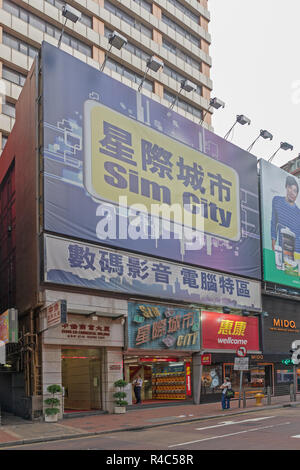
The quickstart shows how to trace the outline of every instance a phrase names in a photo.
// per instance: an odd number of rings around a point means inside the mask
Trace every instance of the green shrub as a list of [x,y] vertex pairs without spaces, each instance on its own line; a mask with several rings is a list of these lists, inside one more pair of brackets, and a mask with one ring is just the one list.
[[126,380],[120,379],[114,382],[114,386],[117,388],[119,388],[119,391],[114,393],[113,396],[116,399],[115,402],[117,406],[123,406],[121,407],[128,405],[128,402],[123,399],[126,397],[126,393],[123,391],[121,391],[127,384]]
[[50,406],[51,407],[45,409],[45,414],[48,416],[57,414],[60,412],[60,408],[57,407],[60,406],[60,400],[54,396],[56,392],[57,393],[63,392],[62,391],[62,389],[60,385],[52,384],[54,385],[50,385],[47,387],[47,391],[52,394],[52,398],[48,398],[44,400],[45,404]]

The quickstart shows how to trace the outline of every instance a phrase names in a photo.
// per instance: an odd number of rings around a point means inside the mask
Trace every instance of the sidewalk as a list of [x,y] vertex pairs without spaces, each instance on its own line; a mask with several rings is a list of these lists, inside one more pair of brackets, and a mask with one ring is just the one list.
[[219,417],[221,418],[252,411],[265,410],[287,406],[296,406],[300,405],[300,401],[291,403],[289,395],[280,397],[272,397],[271,405],[266,405],[266,398],[263,398],[263,406],[257,406],[254,399],[248,400],[246,408],[238,407],[238,400],[232,400],[230,410],[222,411],[220,403],[213,403],[197,405],[183,404],[171,406],[164,406],[153,408],[143,408],[142,404],[136,409],[127,411],[127,413],[122,415],[110,414],[104,414],[67,418],[56,423],[36,422],[27,421],[15,416],[4,413],[2,415],[2,424],[0,427],[0,448],[9,445],[18,445],[55,440],[67,439],[76,437],[93,436],[111,432],[117,432],[129,430],[145,429],[165,425],[192,421],[195,420]]

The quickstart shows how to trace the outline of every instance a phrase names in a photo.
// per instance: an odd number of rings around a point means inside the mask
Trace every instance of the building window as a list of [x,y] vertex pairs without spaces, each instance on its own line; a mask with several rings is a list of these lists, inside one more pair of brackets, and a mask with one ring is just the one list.
[[3,133],[2,135],[2,150],[3,150],[5,146],[8,139],[8,136],[4,135]]
[[4,44],[26,55],[34,58],[38,53],[38,49],[12,36],[5,32],[3,32],[2,39],[3,44]]
[[[203,111],[193,106],[182,99],[178,97],[177,102],[177,107],[191,114],[197,118],[197,119],[202,120]],[[165,91],[164,92],[164,99],[165,99],[171,103],[175,100],[176,97],[177,96],[169,92]]]
[[23,86],[25,82],[26,78],[26,76],[22,74],[3,65],[2,72],[2,78],[10,82],[20,86]]
[[13,118],[15,118],[15,105],[9,102],[5,102],[7,103],[2,104],[2,113],[9,116]]
[[[41,31],[57,39],[59,39],[61,32],[61,30],[57,28],[33,14],[14,4],[8,0],[3,0],[3,9]],[[84,54],[90,57],[92,56],[92,48],[81,41],[73,37],[66,33],[64,33],[62,37],[62,42]],[[26,54],[26,48],[21,47],[19,51]],[[26,55],[31,55],[30,53]]]
[[[109,58],[106,63],[107,67],[116,72],[122,76],[128,79],[137,84],[141,83],[143,77],[140,75],[125,67],[121,64]],[[144,80],[143,86],[144,88],[149,90],[149,91],[153,92],[153,84],[150,80],[146,79]]]
[[164,14],[162,14],[162,21],[171,28],[173,29],[184,37],[196,46],[200,48],[200,39],[196,36],[191,33],[174,21]]
[[199,13],[198,15],[192,12],[192,11],[177,0],[167,0],[167,1],[182,12],[182,13],[188,17],[193,21],[199,25],[200,23],[200,17]]
[[201,62],[199,62],[195,59],[188,55],[175,45],[173,44],[169,41],[164,38],[163,39],[162,46],[164,48],[178,57],[194,68],[200,71],[201,73]]
[[152,4],[145,0],[132,0],[136,3],[141,7],[145,9],[150,13],[152,13]]
[[107,0],[105,0],[104,4],[104,8],[111,13],[127,23],[128,24],[149,38],[152,39],[152,29],[148,28],[144,24],[140,22],[135,18],[129,15]]

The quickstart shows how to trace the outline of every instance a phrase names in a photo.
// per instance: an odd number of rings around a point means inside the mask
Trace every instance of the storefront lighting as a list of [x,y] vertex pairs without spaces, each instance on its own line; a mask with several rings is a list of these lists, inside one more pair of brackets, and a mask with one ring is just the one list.
[[61,33],[58,44],[58,48],[60,48],[60,46],[62,39],[64,31],[65,26],[68,19],[74,23],[81,19],[81,12],[80,12],[74,8],[68,5],[64,5],[62,8],[62,16],[65,17],[65,21],[63,25]]
[[210,99],[209,107],[208,108],[203,115],[203,116],[199,123],[201,125],[204,121],[205,118],[207,114],[211,109],[212,108],[216,109],[223,108],[225,107],[225,103],[216,97]]
[[248,124],[249,125],[251,124],[251,120],[247,117],[244,115],[237,115],[236,120],[232,127],[231,127],[227,133],[224,137],[225,141],[227,139],[235,126],[238,123],[242,125]]
[[252,149],[254,145],[258,140],[261,137],[265,139],[273,140],[273,135],[269,132],[266,130],[260,130],[260,134],[259,135],[254,141],[248,148],[247,150],[249,153]]
[[149,69],[155,72],[158,72],[164,65],[163,61],[162,61],[154,56],[153,56],[149,58],[146,65],[146,69],[144,75],[140,84],[138,88],[139,93],[140,92],[146,77],[146,75]]
[[127,45],[127,39],[119,33],[116,31],[115,31],[109,35],[109,37],[108,41],[110,45],[110,46],[107,52],[106,52],[104,60],[100,69],[100,71],[103,71],[106,63],[107,59],[112,47],[114,47],[118,49],[119,51],[126,43]]
[[227,307],[223,307],[222,309],[223,313],[227,314],[231,313],[231,309]]
[[271,162],[280,149],[285,150],[285,151],[288,150],[293,150],[293,146],[290,144],[286,142],[282,142],[281,141],[280,146],[269,159],[268,162]]
[[183,89],[184,90],[187,92],[196,91],[198,86],[188,80],[181,80],[181,85],[179,91],[171,104],[169,108],[169,109],[173,109],[174,106],[177,102],[179,95]]

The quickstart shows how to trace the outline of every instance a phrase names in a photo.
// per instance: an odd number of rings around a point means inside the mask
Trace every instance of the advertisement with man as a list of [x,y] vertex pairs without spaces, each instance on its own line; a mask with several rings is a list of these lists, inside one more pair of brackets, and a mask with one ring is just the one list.
[[300,210],[299,181],[296,177],[269,163],[264,160],[260,160],[261,182],[261,203],[262,233],[264,272],[264,280],[273,282],[284,285],[300,288]]
[[252,155],[157,102],[116,80],[92,67],[44,42],[42,49],[43,91],[44,229],[52,233],[148,255],[208,268],[260,280],[260,231],[256,159]]

